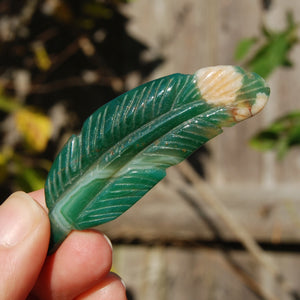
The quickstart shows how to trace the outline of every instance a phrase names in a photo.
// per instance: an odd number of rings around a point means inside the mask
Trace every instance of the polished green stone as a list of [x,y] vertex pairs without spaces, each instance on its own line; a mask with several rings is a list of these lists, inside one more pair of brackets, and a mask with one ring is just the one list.
[[53,252],[72,230],[80,230],[92,227],[115,219],[128,209],[165,176],[165,169],[180,162],[210,139],[222,132],[221,126],[230,126],[255,114],[262,109],[269,96],[269,89],[262,78],[255,74],[246,72],[239,67],[219,66],[199,70],[194,75],[174,74],[144,84],[120,96],[101,107],[86,120],[80,134],[71,136],[69,140],[56,158],[50,171],[45,186],[46,199],[51,223],[51,242],[49,251]]

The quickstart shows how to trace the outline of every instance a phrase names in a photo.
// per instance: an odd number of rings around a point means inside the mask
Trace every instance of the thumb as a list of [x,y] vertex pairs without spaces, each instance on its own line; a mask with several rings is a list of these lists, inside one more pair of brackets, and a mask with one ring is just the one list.
[[0,207],[0,263],[1,267],[0,278],[0,299],[8,300],[9,299],[25,299],[33,287],[44,262],[47,252],[49,240],[50,230],[49,220],[47,214],[42,207],[27,194],[23,192],[16,192],[9,197]]

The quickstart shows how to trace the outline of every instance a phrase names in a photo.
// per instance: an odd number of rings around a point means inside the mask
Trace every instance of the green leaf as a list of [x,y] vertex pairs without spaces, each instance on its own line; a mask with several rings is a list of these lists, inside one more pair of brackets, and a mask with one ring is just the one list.
[[257,39],[258,38],[246,38],[242,40],[241,40],[238,45],[235,52],[235,60],[239,61],[245,58],[246,56],[249,52],[252,46],[256,43]]
[[14,117],[17,129],[21,134],[23,136],[26,143],[30,148],[36,152],[40,152],[44,151],[51,136],[52,131],[52,127],[51,120],[45,115],[39,112],[34,111],[32,108],[27,107],[23,107],[15,112]]
[[105,5],[100,3],[94,2],[88,2],[83,5],[83,9],[84,13],[91,17],[97,18],[101,18],[108,19],[112,17],[113,13],[113,11]]
[[15,111],[19,109],[22,106],[14,99],[5,95],[0,86],[0,111],[2,111],[6,113],[10,113]]
[[22,172],[19,172],[17,179],[19,186],[24,190],[28,192],[35,190],[40,190],[38,189],[44,188],[43,187],[45,183],[45,178],[41,172],[37,170],[36,169],[23,167]]
[[250,141],[250,146],[255,149],[259,151],[265,151],[270,150],[275,148],[276,144],[276,135],[275,135],[268,131],[263,131],[253,137]]
[[[293,40],[290,40],[290,35],[294,33],[288,31],[283,33],[275,35],[271,37],[267,44],[261,48],[247,64],[247,67],[252,71],[257,73],[266,79],[278,66],[287,66],[286,62],[289,61],[287,56],[294,42]],[[289,66],[293,63],[289,62]]]
[[279,159],[283,158],[291,147],[300,145],[300,111],[294,111],[289,113],[275,121],[265,129],[258,133],[251,139],[250,144],[253,148],[262,151],[275,150]]
[[86,120],[80,134],[72,136],[57,157],[49,173],[45,187],[46,198],[52,230],[50,252],[54,251],[72,229],[86,229],[115,219],[128,209],[165,176],[165,169],[180,162],[208,140],[222,132],[221,126],[231,126],[259,112],[265,104],[269,95],[269,89],[262,78],[255,74],[244,72],[241,68],[228,66],[200,69],[193,75],[174,74],[144,84],[116,98],[99,109]]
[[235,59],[239,60],[245,57],[251,47],[257,42],[262,44],[252,56],[246,61],[245,65],[249,70],[258,74],[264,78],[267,78],[277,68],[281,66],[290,67],[293,65],[288,56],[292,48],[298,41],[297,33],[298,25],[294,21],[292,13],[287,13],[287,25],[285,29],[281,31],[274,31],[262,26],[262,33],[264,37],[264,41],[263,42],[258,39],[251,38],[242,40],[238,45],[236,50]]

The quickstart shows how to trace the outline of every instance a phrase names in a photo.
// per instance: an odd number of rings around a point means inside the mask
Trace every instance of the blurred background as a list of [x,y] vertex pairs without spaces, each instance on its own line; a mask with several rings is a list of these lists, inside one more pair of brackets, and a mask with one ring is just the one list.
[[270,102],[260,115],[229,129],[195,153],[185,165],[187,173],[180,167],[169,168],[165,179],[132,208],[118,219],[100,227],[112,240],[114,245],[114,270],[126,281],[129,299],[141,300],[238,299],[300,299],[300,195],[299,188],[300,166],[300,112],[299,97],[300,57],[299,36],[300,2],[296,0],[180,0],[98,0],[74,1],[60,0],[0,0],[0,167],[1,201],[15,190],[31,191],[42,188],[53,159],[71,134],[78,133],[85,118],[104,103],[146,81],[173,73],[194,73],[198,68],[221,64],[235,64],[258,73],[266,79],[271,88]]

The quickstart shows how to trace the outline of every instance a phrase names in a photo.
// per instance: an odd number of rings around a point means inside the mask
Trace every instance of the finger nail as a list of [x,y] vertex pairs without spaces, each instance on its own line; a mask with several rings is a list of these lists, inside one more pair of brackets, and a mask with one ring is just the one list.
[[111,248],[112,250],[113,248],[113,246],[111,241],[106,235],[102,233],[104,237],[107,241]]
[[127,289],[125,282],[121,277],[120,280],[125,289]]
[[112,274],[118,278],[126,290],[126,287],[127,289],[125,282],[120,276],[120,275],[115,272],[112,271],[111,274]]
[[9,197],[0,207],[0,245],[6,247],[12,247],[20,243],[28,236],[39,226],[43,213],[44,213],[42,209],[30,196],[23,192],[16,192]]

